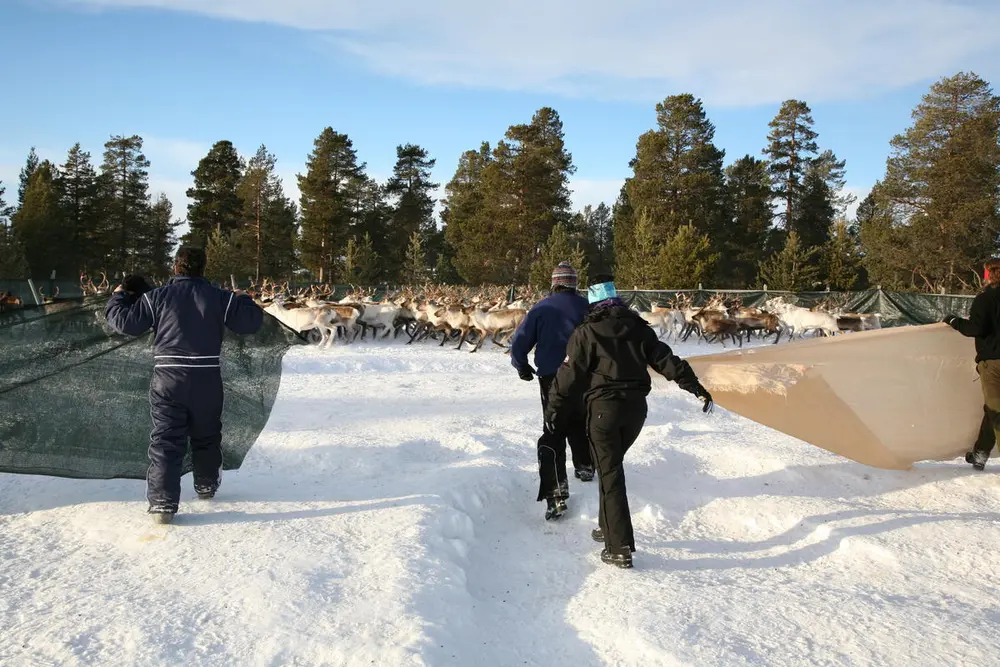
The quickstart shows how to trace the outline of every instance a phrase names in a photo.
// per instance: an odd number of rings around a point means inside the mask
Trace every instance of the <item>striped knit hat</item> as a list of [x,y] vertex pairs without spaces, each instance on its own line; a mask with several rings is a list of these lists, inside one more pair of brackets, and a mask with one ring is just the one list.
[[562,286],[575,289],[578,284],[578,278],[576,270],[567,262],[562,262],[553,270],[551,278],[551,287]]

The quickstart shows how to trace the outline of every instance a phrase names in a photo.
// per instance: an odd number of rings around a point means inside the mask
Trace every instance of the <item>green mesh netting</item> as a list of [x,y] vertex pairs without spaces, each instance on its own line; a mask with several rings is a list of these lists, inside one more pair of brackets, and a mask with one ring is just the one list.
[[[153,366],[151,333],[135,339],[113,333],[104,317],[106,298],[58,302],[43,308],[27,308],[0,314],[0,471],[80,478],[145,478],[151,420],[149,414],[148,389]],[[222,371],[224,383],[223,442],[225,469],[237,469],[267,421],[278,390],[283,355],[290,345],[301,343],[301,339],[267,315],[260,331],[253,336],[237,336],[227,331],[222,352]],[[189,456],[184,471],[191,470]]]

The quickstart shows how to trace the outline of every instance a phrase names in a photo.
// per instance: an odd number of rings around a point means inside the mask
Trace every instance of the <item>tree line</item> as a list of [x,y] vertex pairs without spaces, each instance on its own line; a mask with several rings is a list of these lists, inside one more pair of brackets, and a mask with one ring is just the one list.
[[[557,111],[541,107],[527,123],[512,125],[498,142],[463,152],[441,202],[440,222],[435,217],[434,159],[418,144],[398,145],[392,176],[381,184],[367,174],[350,138],[328,126],[316,139],[297,182],[302,196],[297,204],[286,197],[272,156],[263,145],[246,160],[229,141],[218,141],[194,169],[184,242],[206,246],[214,277],[293,279],[361,284],[438,282],[548,285],[551,268],[569,259],[583,273],[613,271],[622,287],[677,289],[698,287],[850,290],[877,284],[885,288],[959,292],[977,289],[981,264],[998,250],[1000,227],[1000,101],[986,81],[971,73],[961,73],[936,81],[913,112],[913,124],[892,140],[885,174],[848,219],[854,197],[845,191],[846,163],[822,143],[807,102],[792,99],[781,104],[757,155],[744,155],[725,167],[725,151],[714,143],[715,129],[700,100],[689,94],[670,96],[656,106],[656,126],[639,136],[628,176],[615,203],[571,211],[569,180],[575,170]],[[70,274],[79,271],[166,273],[177,225],[165,195],[152,201],[140,137],[111,137],[99,170],[77,144],[59,167],[30,154],[21,175],[16,206],[5,206],[0,188],[0,276]]]

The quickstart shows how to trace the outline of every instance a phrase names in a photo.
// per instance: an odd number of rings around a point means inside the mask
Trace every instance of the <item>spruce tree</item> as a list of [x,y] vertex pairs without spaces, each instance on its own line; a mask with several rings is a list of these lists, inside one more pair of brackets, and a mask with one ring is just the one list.
[[105,145],[104,160],[98,180],[99,194],[102,217],[100,228],[100,246],[96,263],[110,275],[118,276],[135,272],[141,248],[153,235],[149,232],[150,218],[150,198],[148,190],[148,168],[150,163],[142,153],[143,139],[136,135],[128,137],[115,135]]
[[577,272],[579,285],[586,285],[589,266],[584,252],[578,243],[573,243],[571,238],[564,225],[557,224],[550,235],[545,246],[531,268],[530,283],[540,290],[546,290],[550,288],[552,271],[563,261],[567,261]]
[[595,252],[590,261],[591,266],[595,269],[595,273],[611,271],[614,265],[614,231],[612,211],[603,201],[585,218],[593,239]]
[[795,230],[795,224],[799,203],[802,199],[803,183],[807,167],[818,149],[816,142],[817,134],[812,128],[814,123],[809,106],[805,102],[792,99],[784,102],[775,118],[769,124],[771,131],[768,136],[768,147],[763,151],[770,159],[769,169],[772,177],[774,194],[783,201],[782,209],[778,216],[787,232]]
[[663,246],[650,211],[643,209],[638,212],[637,220],[630,232],[628,244],[619,244],[616,248],[616,282],[627,288],[644,289],[660,289],[659,281],[663,273],[660,263],[660,252]]
[[436,163],[422,147],[411,144],[397,146],[397,159],[392,176],[386,184],[385,193],[391,201],[392,210],[386,237],[386,248],[382,259],[389,279],[396,279],[406,259],[407,246],[415,232],[424,236],[425,240],[434,230],[433,216],[435,203],[432,194],[439,185],[431,181],[431,173]]
[[762,263],[759,270],[759,281],[771,290],[798,292],[812,290],[817,287],[821,268],[818,256],[821,251],[819,247],[805,248],[801,242],[796,232],[792,231],[787,236],[786,244],[782,251],[774,255]]
[[723,261],[718,274],[722,285],[737,289],[749,287],[755,283],[758,266],[765,256],[765,248],[768,232],[772,225],[774,214],[771,202],[773,197],[767,163],[747,154],[726,169],[726,184],[731,216],[730,231],[726,236],[722,252]]
[[100,267],[95,261],[100,255],[100,235],[101,213],[99,206],[99,194],[97,174],[91,162],[90,152],[83,151],[78,142],[70,150],[64,163],[58,173],[58,186],[61,197],[61,208],[67,231],[72,236],[76,266],[88,274],[98,271]]
[[801,190],[801,197],[799,201],[794,227],[803,246],[809,248],[824,246],[830,238],[831,230],[836,212],[834,205],[834,195],[824,175],[821,163],[814,161],[807,166]]
[[176,230],[180,223],[173,219],[173,211],[172,204],[165,193],[160,193],[151,207],[149,216],[148,235],[143,246],[139,251],[139,262],[138,269],[141,274],[159,278],[168,277],[175,247],[178,241],[175,234]]
[[255,256],[255,238],[251,230],[245,229],[239,229],[224,233],[221,229],[217,228],[212,231],[206,245],[207,267],[205,276],[211,280],[223,283],[229,283],[231,275],[239,281],[253,277],[253,271]]
[[356,190],[364,183],[364,163],[359,164],[353,144],[347,135],[336,132],[327,126],[314,142],[314,149],[307,158],[306,173],[298,175],[298,182],[301,193],[301,228],[300,247],[302,263],[321,281],[330,281],[347,241],[351,225],[356,218],[360,198]]
[[360,240],[353,236],[349,239],[344,252],[345,259],[342,274],[342,281],[351,285],[372,286],[377,282],[379,270],[377,254],[374,250],[372,240],[366,233]]
[[13,207],[9,206],[4,199],[5,191],[4,185],[0,181],[0,279],[22,279],[28,277],[28,268],[23,249],[12,228],[10,218],[14,211]]
[[33,170],[24,193],[22,205],[13,217],[13,226],[16,234],[23,245],[24,251],[31,277],[38,279],[48,279],[54,271],[58,277],[65,279],[77,273],[80,267],[76,265],[76,254],[72,237],[67,231],[60,207],[60,196],[55,179],[56,167],[46,159]]
[[[489,261],[490,255],[476,255],[479,244],[478,223],[482,218],[486,205],[483,180],[483,173],[492,160],[492,153],[489,143],[483,142],[478,150],[464,152],[460,157],[455,175],[445,187],[446,193],[441,214],[447,247],[444,255],[451,255],[445,259],[465,281],[480,282],[480,277],[484,274],[483,263]],[[447,265],[441,266],[440,259],[435,272],[439,281],[447,271]],[[488,251],[497,249],[483,249]]]
[[914,286],[908,266],[905,239],[906,230],[900,225],[895,224],[893,206],[885,191],[883,184],[879,181],[858,207],[855,223],[858,232],[861,249],[861,263],[871,283],[892,290],[899,290]]
[[230,140],[223,140],[214,144],[208,153],[191,173],[194,178],[194,186],[185,192],[192,201],[188,206],[187,218],[190,229],[184,240],[186,244],[204,245],[213,229],[219,229],[226,234],[243,226],[243,203],[237,190],[243,175],[244,163]]
[[20,208],[24,203],[26,192],[32,176],[40,163],[39,158],[33,145],[29,151],[26,161],[25,166],[21,169],[19,177],[18,202],[17,208]]
[[892,216],[901,230],[894,242],[899,255],[891,264],[898,272],[907,267],[901,260],[905,259],[915,280],[912,286],[934,291],[973,290],[983,263],[996,250],[1000,224],[1000,98],[994,94],[988,83],[973,73],[962,73],[935,82],[913,113],[913,126],[893,139],[882,190],[893,208]]
[[398,279],[404,284],[413,285],[422,283],[428,278],[428,274],[426,258],[423,246],[422,236],[419,231],[414,231],[411,235],[410,240],[406,251],[404,263]]
[[855,289],[863,285],[863,273],[858,248],[857,240],[850,230],[846,220],[841,218],[834,223],[830,240],[824,246],[822,254],[822,271],[826,278],[827,285],[831,290],[844,291]]
[[694,225],[685,225],[678,228],[660,251],[657,261],[659,272],[658,289],[696,289],[712,275],[720,255],[712,252],[712,244],[709,237],[696,231]]

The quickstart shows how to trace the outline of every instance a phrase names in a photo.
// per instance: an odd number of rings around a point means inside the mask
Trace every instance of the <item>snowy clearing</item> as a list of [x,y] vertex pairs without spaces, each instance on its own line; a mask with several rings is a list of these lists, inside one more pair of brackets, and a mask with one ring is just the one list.
[[[598,487],[571,479],[570,513],[556,524],[542,521],[544,503],[536,503],[535,442],[542,424],[537,384],[519,381],[505,354],[486,348],[474,355],[429,345],[362,343],[328,350],[296,348],[285,357],[281,389],[268,425],[239,471],[227,472],[216,500],[198,503],[185,475],[181,512],[172,526],[153,526],[147,517],[143,481],[88,481],[0,474],[0,665],[574,665],[1000,665],[996,647],[1000,610],[994,577],[1000,540],[1000,462],[978,474],[963,462],[922,464],[914,472],[887,472],[855,464],[720,410],[705,417],[693,396],[654,385],[646,429],[626,459],[626,475],[636,531],[635,570],[623,571],[603,565],[588,532],[595,524]],[[676,345],[680,355],[719,351],[719,346]]]

